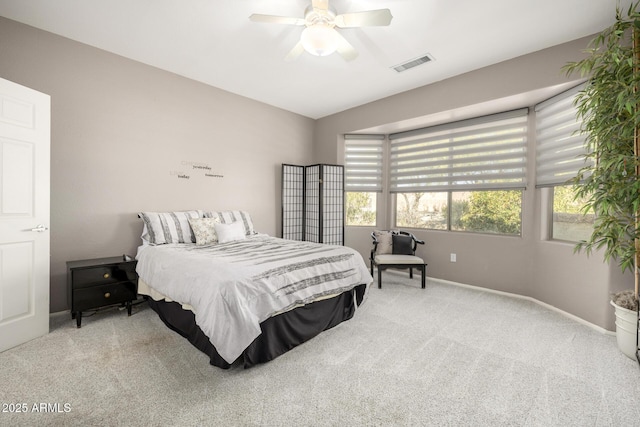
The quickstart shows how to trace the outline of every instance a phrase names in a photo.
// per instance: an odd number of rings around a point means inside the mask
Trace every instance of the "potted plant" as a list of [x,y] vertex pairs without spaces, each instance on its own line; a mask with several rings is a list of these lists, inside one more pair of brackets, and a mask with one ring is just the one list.
[[631,358],[637,359],[639,266],[640,256],[640,16],[637,10],[638,2],[634,2],[625,13],[617,8],[615,23],[592,40],[586,59],[567,64],[565,68],[566,74],[578,73],[587,78],[585,88],[576,96],[575,103],[579,117],[583,120],[587,162],[572,181],[576,189],[576,197],[587,199],[583,213],[595,213],[596,217],[594,227],[590,238],[577,244],[576,251],[584,250],[589,256],[593,250],[604,249],[604,261],[616,260],[623,272],[632,271],[635,277],[635,290],[613,295],[612,302],[616,310],[616,333],[620,349]]

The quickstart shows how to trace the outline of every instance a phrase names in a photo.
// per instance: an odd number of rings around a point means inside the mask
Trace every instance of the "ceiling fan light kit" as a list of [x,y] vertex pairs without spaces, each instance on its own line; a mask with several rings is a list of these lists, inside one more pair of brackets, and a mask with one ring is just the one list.
[[305,50],[309,53],[316,56],[327,56],[335,52],[337,48],[335,33],[332,27],[325,24],[315,24],[305,28],[301,35],[300,41]]
[[334,9],[329,7],[328,0],[312,0],[312,4],[305,9],[304,19],[300,18],[257,14],[253,14],[248,18],[254,22],[306,26],[302,32],[300,40],[287,55],[285,60],[294,60],[305,51],[316,56],[327,56],[337,51],[347,61],[354,59],[358,54],[351,44],[338,32],[336,28],[357,28],[367,26],[388,26],[393,18],[389,9],[372,10],[338,15]]

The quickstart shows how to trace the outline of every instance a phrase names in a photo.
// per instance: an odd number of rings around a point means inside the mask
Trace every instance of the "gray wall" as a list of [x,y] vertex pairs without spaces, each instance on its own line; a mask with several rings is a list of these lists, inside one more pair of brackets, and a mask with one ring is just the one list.
[[[428,261],[428,276],[530,296],[609,330],[614,329],[614,317],[609,303],[609,292],[631,286],[631,278],[620,274],[617,267],[604,264],[598,253],[589,258],[582,254],[574,255],[572,244],[542,240],[541,204],[545,193],[534,188],[535,178],[534,172],[535,134],[530,132],[528,146],[530,161],[528,175],[529,185],[524,195],[522,238],[464,233],[414,230],[415,234],[427,243],[419,252]],[[454,117],[461,112],[482,104],[488,108],[507,99],[517,102],[520,95],[572,82],[560,70],[568,61],[579,60],[591,36],[511,60],[380,100],[318,120],[315,129],[315,161],[341,164],[343,147],[340,134],[380,128],[399,128],[435,117]],[[355,248],[368,258],[373,227],[347,227],[345,234],[346,244]],[[391,222],[386,211],[391,200],[383,200],[379,205],[378,228],[390,228]],[[451,263],[449,259],[450,253],[457,253],[457,263]],[[520,107],[532,106],[527,99],[523,97]],[[428,72],[428,65],[421,71],[414,72]]]
[[[51,311],[67,309],[66,261],[71,260],[135,253],[140,241],[142,225],[135,213],[145,210],[224,209],[243,209],[252,213],[257,230],[274,235],[280,234],[280,163],[311,164],[313,151],[313,120],[263,104],[60,37],[0,17],[0,77],[7,79],[50,95],[52,104],[51,179]],[[189,170],[189,162],[203,162],[225,178],[205,178]],[[187,172],[191,179],[179,179],[175,172]]]

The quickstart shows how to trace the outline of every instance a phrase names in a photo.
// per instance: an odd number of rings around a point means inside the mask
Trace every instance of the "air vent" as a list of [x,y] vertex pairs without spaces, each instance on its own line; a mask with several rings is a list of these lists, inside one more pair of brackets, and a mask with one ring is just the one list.
[[398,72],[402,72],[420,65],[429,62],[433,61],[434,59],[430,54],[426,54],[426,55],[409,61],[402,64],[391,67]]

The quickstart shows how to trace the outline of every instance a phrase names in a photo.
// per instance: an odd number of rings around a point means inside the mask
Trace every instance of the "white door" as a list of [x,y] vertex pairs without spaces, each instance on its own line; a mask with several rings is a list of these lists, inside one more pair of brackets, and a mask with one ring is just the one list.
[[0,78],[0,352],[48,333],[49,329],[49,268],[50,236],[48,231],[50,215],[50,96]]

